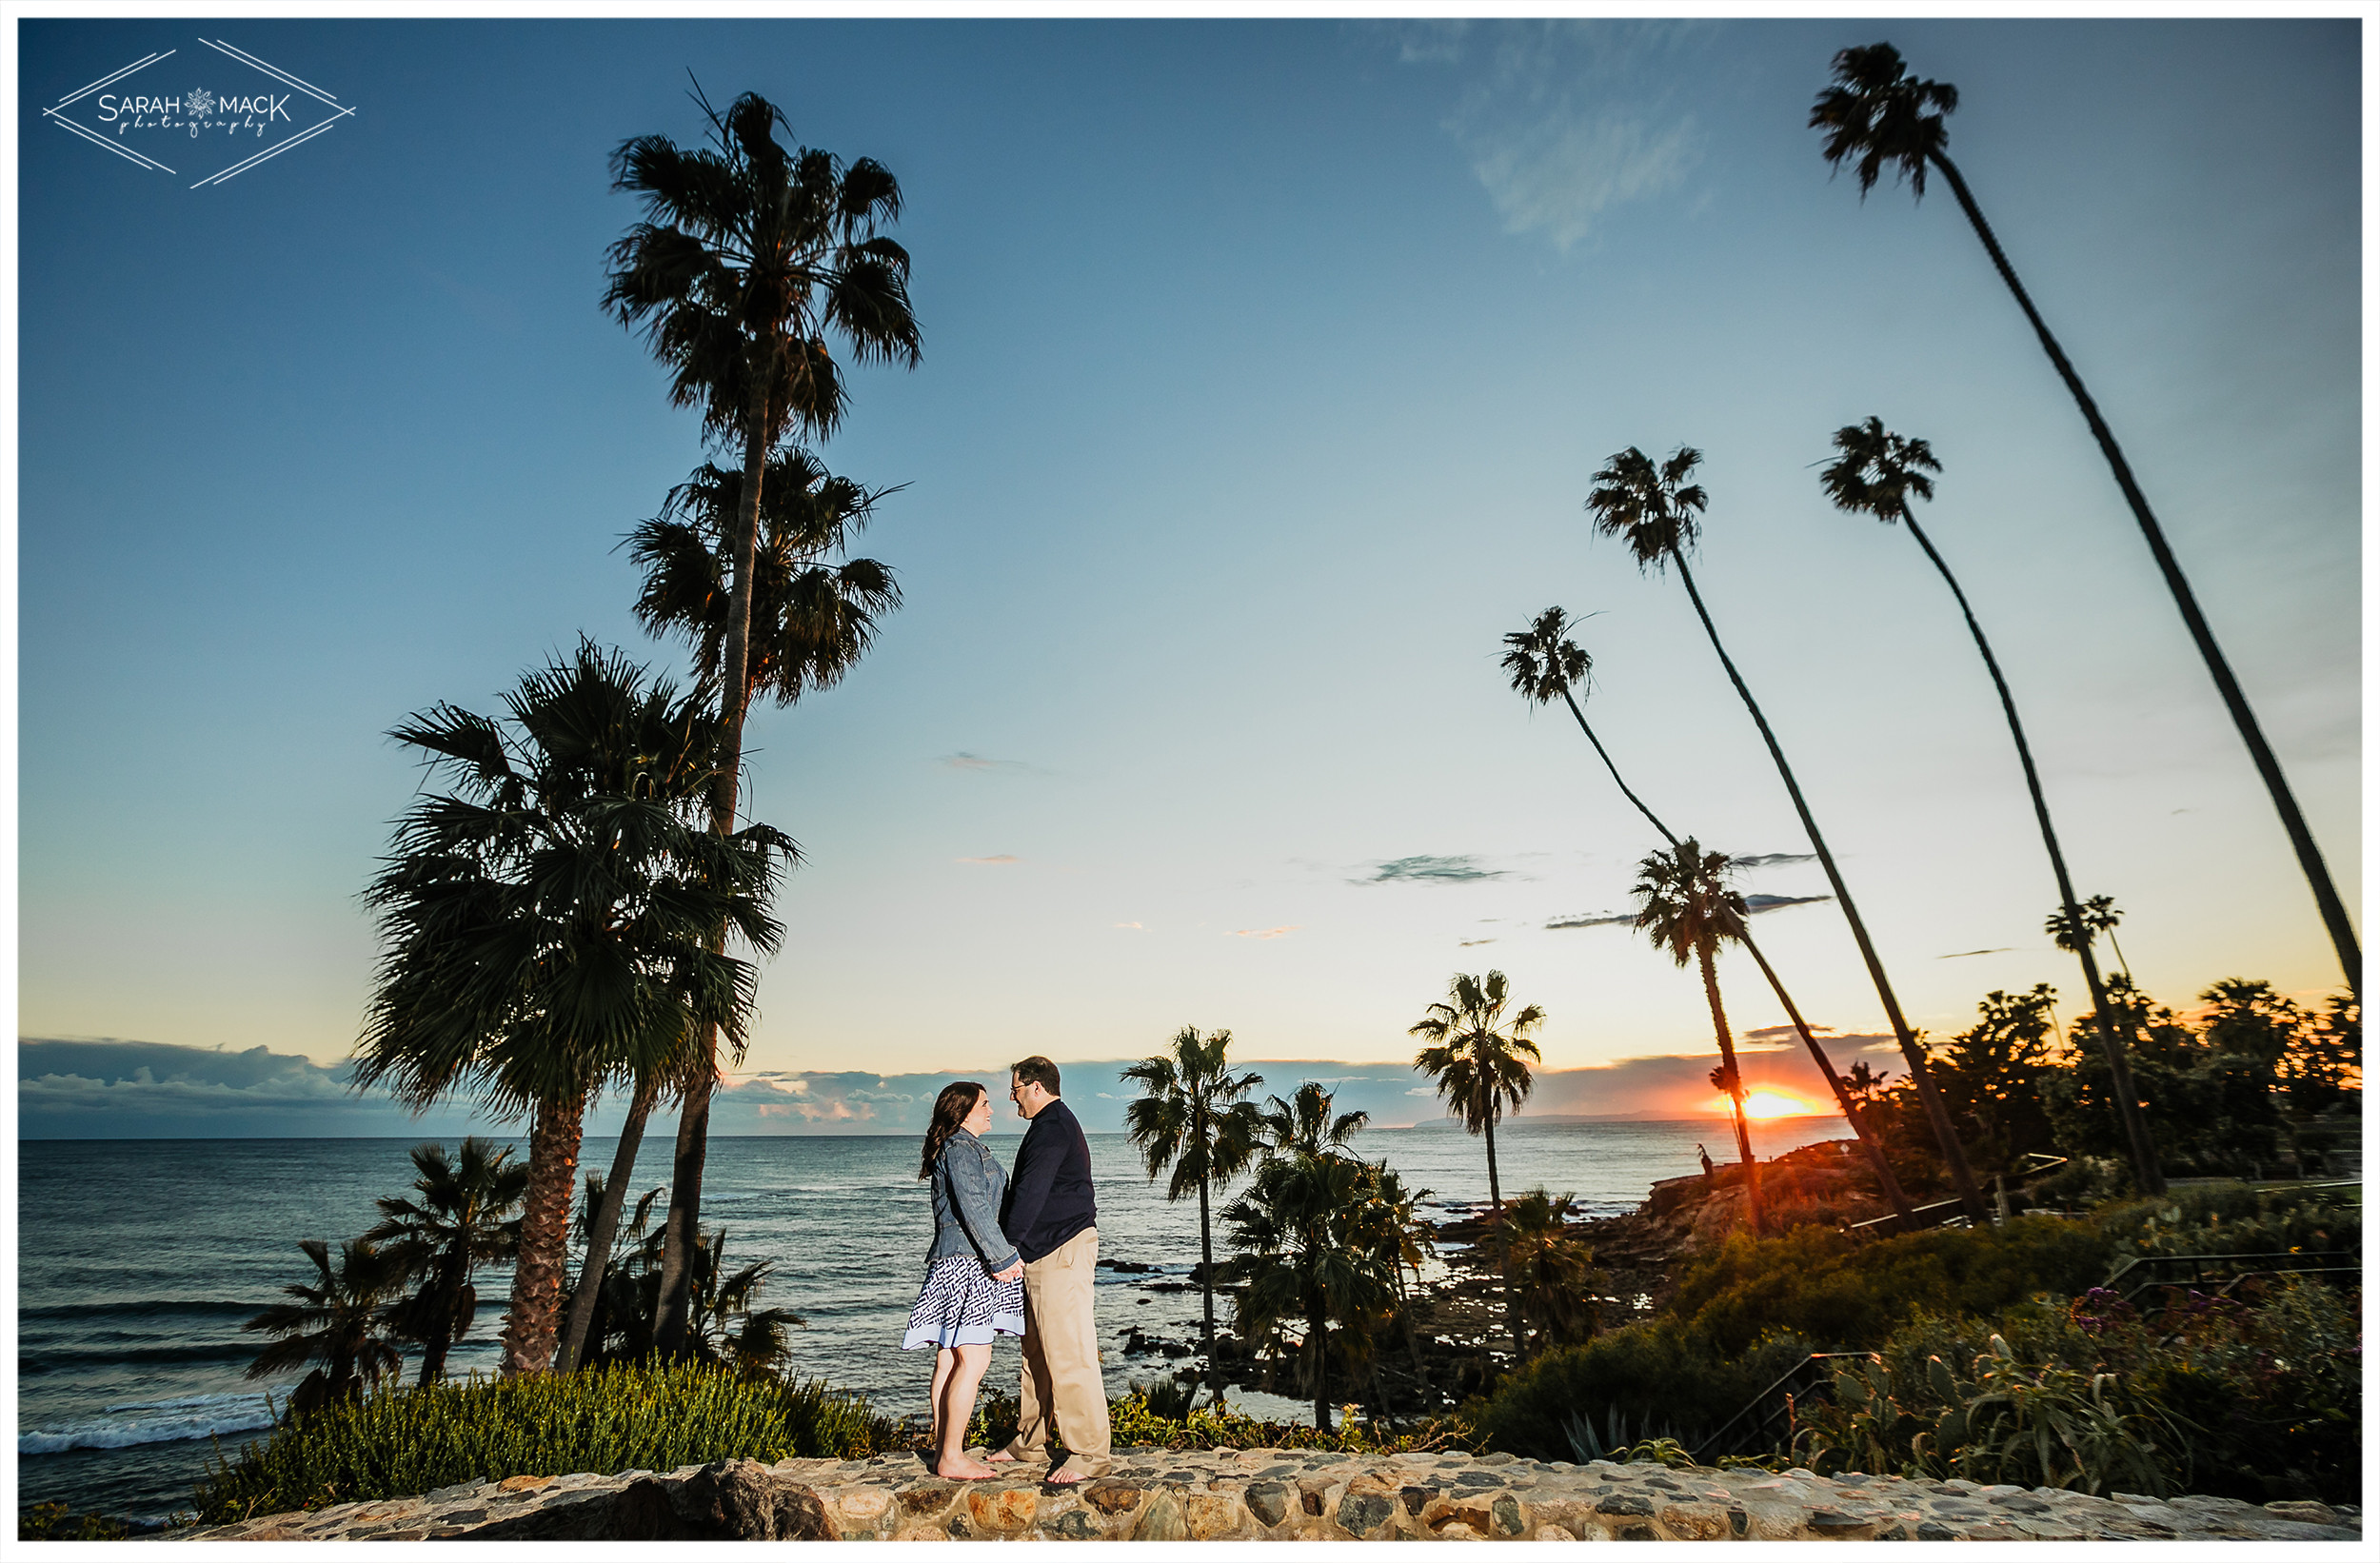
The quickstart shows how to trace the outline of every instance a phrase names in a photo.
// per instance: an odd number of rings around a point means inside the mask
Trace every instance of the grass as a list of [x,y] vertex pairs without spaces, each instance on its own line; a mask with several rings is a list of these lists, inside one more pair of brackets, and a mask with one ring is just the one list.
[[894,1448],[894,1428],[862,1398],[816,1385],[744,1376],[719,1365],[618,1365],[575,1374],[446,1383],[419,1389],[386,1389],[351,1405],[329,1409],[244,1449],[234,1461],[215,1460],[195,1500],[200,1524],[221,1524],[248,1516],[426,1493],[437,1488],[506,1476],[667,1469],[725,1458],[854,1457]]

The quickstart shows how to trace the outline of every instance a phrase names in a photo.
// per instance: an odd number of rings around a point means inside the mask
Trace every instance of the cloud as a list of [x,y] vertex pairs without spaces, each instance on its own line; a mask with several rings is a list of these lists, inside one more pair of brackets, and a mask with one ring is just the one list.
[[355,1091],[349,1063],[324,1066],[303,1056],[276,1053],[263,1046],[235,1051],[122,1039],[19,1039],[17,1094],[20,1134],[27,1138],[452,1135],[473,1118],[467,1101],[417,1118],[381,1090]]
[[1733,865],[1741,869],[1753,869],[1785,864],[1808,862],[1816,861],[1815,853],[1770,853],[1735,857],[1732,859]]
[[1267,929],[1244,929],[1229,931],[1224,937],[1248,938],[1262,940],[1278,939],[1298,930],[1303,925],[1285,925]]
[[1791,897],[1755,894],[1745,897],[1747,914],[1755,915],[1795,905],[1820,902],[1832,900],[1831,895],[1820,895]]
[[1994,947],[1991,948],[1951,953],[1936,957],[1937,960],[1962,959],[1968,957],[2000,953],[2008,953],[2015,947]]
[[974,865],[1004,865],[1016,863],[1022,860],[1012,854],[997,854],[997,855],[979,857],[962,857],[952,860],[956,862]]
[[1676,24],[1563,21],[1486,23],[1475,29],[1410,28],[1398,31],[1399,59],[1405,64],[1452,69],[1459,84],[1457,103],[1442,124],[1465,153],[1509,233],[1541,233],[1564,253],[1594,231],[1606,210],[1676,188],[1700,158],[1702,135],[1692,115],[1670,110],[1666,103],[1678,67],[1660,59],[1697,31]]
[[946,769],[976,774],[1002,771],[1029,769],[1023,762],[992,759],[965,751],[959,751],[937,759],[935,763]]
[[1634,913],[1585,914],[1570,917],[1557,917],[1544,923],[1543,928],[1550,930],[1572,929],[1597,926],[1633,924],[1636,919]]
[[1138,921],[1118,922],[1114,926],[1120,929],[1125,929],[1137,931],[1145,931],[1143,924]]
[[1467,948],[1493,943],[1497,940],[1495,937],[1458,941],[1458,947]]
[[1415,856],[1378,862],[1367,877],[1350,881],[1357,883],[1411,882],[1448,883],[1471,882],[1509,877],[1506,871],[1483,867],[1475,854],[1451,856]]

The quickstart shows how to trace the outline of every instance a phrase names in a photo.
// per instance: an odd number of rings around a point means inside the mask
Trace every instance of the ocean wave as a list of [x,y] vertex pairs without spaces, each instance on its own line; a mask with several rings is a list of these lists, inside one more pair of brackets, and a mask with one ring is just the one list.
[[31,1376],[92,1367],[135,1363],[179,1363],[239,1362],[252,1359],[266,1343],[253,1341],[104,1349],[58,1349],[41,1348],[20,1352],[19,1374]]
[[188,1440],[270,1427],[275,1419],[267,1396],[260,1393],[224,1393],[108,1406],[103,1416],[57,1428],[34,1430],[19,1434],[19,1455],[56,1454],[77,1449],[114,1448]]
[[148,1299],[50,1305],[20,1309],[19,1318],[74,1320],[103,1317],[142,1317],[177,1315],[194,1315],[228,1317],[244,1317],[261,1312],[265,1304],[216,1299]]

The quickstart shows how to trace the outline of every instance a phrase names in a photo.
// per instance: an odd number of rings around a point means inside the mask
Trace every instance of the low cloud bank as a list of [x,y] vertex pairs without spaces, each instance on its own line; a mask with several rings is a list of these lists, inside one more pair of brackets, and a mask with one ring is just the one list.
[[[415,1117],[382,1092],[355,1092],[347,1063],[327,1066],[260,1046],[236,1052],[138,1041],[25,1039],[19,1041],[19,1134],[24,1138],[458,1137],[472,1132],[518,1132],[523,1124],[486,1117],[462,1100]],[[1005,1101],[1006,1059],[962,1069],[885,1075],[860,1071],[768,1070],[731,1078],[713,1100],[713,1130],[721,1135],[922,1135],[935,1096],[953,1079],[975,1079],[992,1090],[1002,1131],[1019,1127]],[[1635,1058],[1585,1068],[1542,1070],[1522,1117],[1704,1117],[1714,1094],[1707,1079],[1716,1056],[1694,1054]],[[1363,1110],[1381,1127],[1442,1123],[1442,1106],[1432,1084],[1402,1063],[1308,1059],[1247,1061],[1244,1066],[1264,1078],[1256,1097],[1288,1094],[1308,1078],[1330,1085],[1340,1111]],[[1795,1039],[1764,1029],[1743,1038],[1743,1066],[1749,1083],[1823,1104],[1827,1089]],[[1065,1098],[1090,1133],[1121,1133],[1125,1106],[1136,1093],[1120,1078],[1129,1059],[1061,1063]],[[1891,1039],[1829,1035],[1822,1039],[1839,1067]],[[587,1128],[595,1136],[616,1133],[625,1106],[617,1097],[597,1105]]]

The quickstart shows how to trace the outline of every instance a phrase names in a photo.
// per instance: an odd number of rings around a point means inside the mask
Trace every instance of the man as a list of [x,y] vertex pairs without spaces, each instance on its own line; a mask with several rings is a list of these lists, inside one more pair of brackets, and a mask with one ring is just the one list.
[[1060,1073],[1052,1060],[1037,1055],[1013,1065],[1011,1099],[1029,1125],[1016,1160],[1001,1217],[1001,1226],[1024,1261],[1025,1314],[1018,1435],[990,1460],[1044,1463],[1052,1422],[1069,1455],[1046,1479],[1062,1486],[1103,1474],[1109,1466],[1110,1431],[1093,1305],[1098,1233],[1087,1140],[1074,1114],[1060,1098]]

